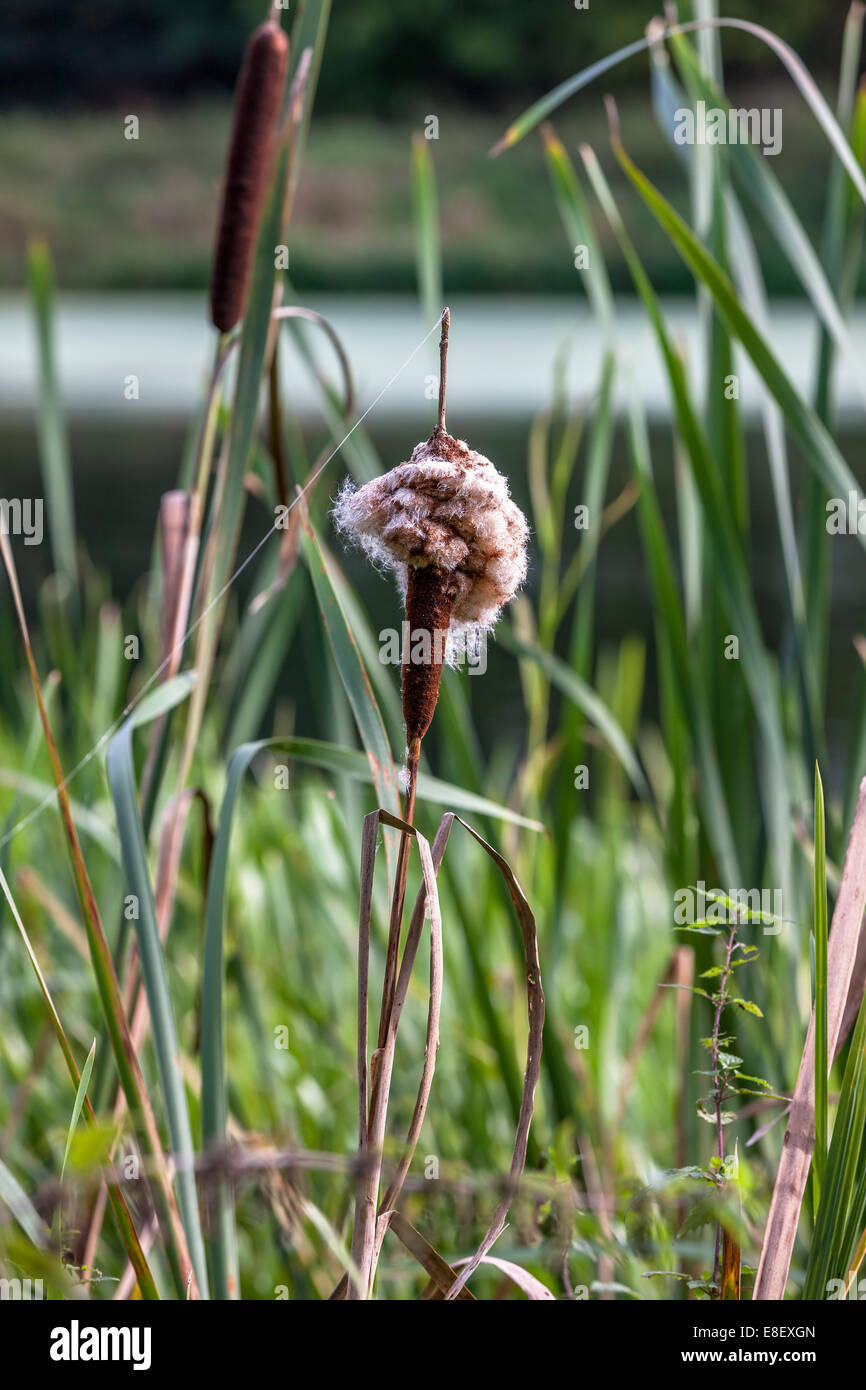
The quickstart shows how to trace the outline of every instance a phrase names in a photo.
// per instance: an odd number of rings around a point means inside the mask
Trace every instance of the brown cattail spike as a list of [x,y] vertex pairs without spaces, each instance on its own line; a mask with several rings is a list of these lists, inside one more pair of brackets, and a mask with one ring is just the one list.
[[236,88],[234,115],[210,287],[211,321],[220,332],[227,332],[237,324],[245,311],[250,273],[287,73],[289,45],[284,31],[271,20],[255,29],[248,42]]
[[447,638],[453,605],[458,592],[458,586],[452,577],[435,566],[416,567],[409,566],[406,599],[406,640],[404,644],[402,671],[402,703],[408,743],[423,739],[431,723],[437,703]]

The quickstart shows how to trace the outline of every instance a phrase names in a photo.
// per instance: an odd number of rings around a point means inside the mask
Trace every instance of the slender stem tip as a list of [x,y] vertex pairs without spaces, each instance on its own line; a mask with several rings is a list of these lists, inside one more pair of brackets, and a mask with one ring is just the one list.
[[439,352],[440,356],[440,373],[437,430],[445,433],[445,419],[447,376],[447,359],[450,324],[450,308],[446,306],[442,311],[441,320],[441,328]]

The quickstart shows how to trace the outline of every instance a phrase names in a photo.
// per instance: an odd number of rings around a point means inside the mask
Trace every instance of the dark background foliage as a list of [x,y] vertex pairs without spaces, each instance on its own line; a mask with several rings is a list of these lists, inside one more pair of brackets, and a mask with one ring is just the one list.
[[[590,0],[590,11],[577,13],[569,0],[335,0],[320,90],[319,112],[354,111],[384,116],[400,114],[419,93],[443,100],[456,98],[497,110],[545,89],[588,63],[635,39],[661,7],[660,0]],[[195,93],[228,89],[233,83],[245,37],[266,10],[262,0],[71,0],[5,0],[0,43],[0,68],[4,76],[0,100],[5,105],[109,104],[133,96],[185,99]],[[843,0],[738,0],[720,9],[779,30],[816,71],[835,71],[847,3]],[[778,61],[752,37],[728,32],[723,47],[733,76],[778,71]],[[610,85],[626,84],[635,72],[628,67],[611,74]],[[286,23],[290,24],[298,3],[294,0]]]

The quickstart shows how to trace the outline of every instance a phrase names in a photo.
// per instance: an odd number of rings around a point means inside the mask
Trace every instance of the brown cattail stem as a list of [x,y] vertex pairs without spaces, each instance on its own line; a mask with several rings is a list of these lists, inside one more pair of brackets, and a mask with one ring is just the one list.
[[288,507],[289,499],[289,485],[283,433],[283,423],[280,397],[279,368],[279,338],[275,337],[268,376],[268,423],[269,445],[274,468],[274,477],[277,500],[281,505]]
[[[399,950],[411,840],[409,835],[403,833],[401,837],[390,916],[388,940],[377,1046],[381,1049],[385,1045],[396,986]],[[410,825],[414,823],[414,815],[417,779],[421,743],[420,738],[414,738],[409,746],[407,760],[407,782],[404,800],[403,819]]]
[[[451,613],[458,589],[455,578],[435,565],[409,566],[405,610],[406,618],[402,670],[402,694],[407,743],[407,776],[403,820],[413,825],[421,742],[431,723],[437,703]],[[383,1079],[380,1066],[390,1031],[396,988],[411,836],[405,832],[401,837],[390,915],[377,1048],[371,1061],[371,1092],[368,1116],[368,1143],[378,1144],[380,1136],[373,1132],[377,1118],[381,1121],[391,1078]],[[435,437],[445,438],[445,413],[450,312],[446,307],[441,318],[439,404]],[[369,1266],[362,1271],[368,1286],[373,1282],[377,1252],[374,1239]],[[374,1192],[373,1211],[379,1198]]]

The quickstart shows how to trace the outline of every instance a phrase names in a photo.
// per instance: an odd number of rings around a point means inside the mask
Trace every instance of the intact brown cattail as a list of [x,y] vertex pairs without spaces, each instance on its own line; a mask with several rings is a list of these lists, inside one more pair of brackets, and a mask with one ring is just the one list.
[[236,88],[233,121],[210,286],[211,321],[221,333],[231,330],[244,314],[252,261],[272,156],[288,66],[289,43],[284,31],[274,22],[269,20],[254,31],[247,44]]
[[407,635],[402,661],[402,697],[411,767],[435,711],[444,661],[448,659],[451,636],[474,640],[494,626],[501,607],[511,599],[525,578],[527,527],[524,516],[509,496],[507,481],[488,459],[446,432],[444,423],[446,358],[450,315],[446,308],[442,318],[439,419],[431,437],[416,447],[409,460],[355,491],[349,483],[341,490],[334,511],[337,528],[357,540],[376,563],[396,571],[405,598]]

